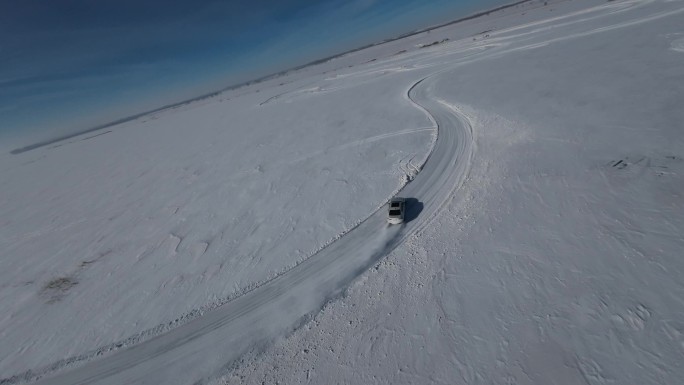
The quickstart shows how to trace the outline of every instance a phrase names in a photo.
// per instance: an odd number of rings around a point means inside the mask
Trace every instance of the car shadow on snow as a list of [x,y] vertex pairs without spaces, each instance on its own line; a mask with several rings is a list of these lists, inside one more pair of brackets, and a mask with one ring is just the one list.
[[424,206],[422,202],[419,201],[415,198],[406,198],[405,203],[405,211],[404,222],[407,223],[417,218],[422,211]]

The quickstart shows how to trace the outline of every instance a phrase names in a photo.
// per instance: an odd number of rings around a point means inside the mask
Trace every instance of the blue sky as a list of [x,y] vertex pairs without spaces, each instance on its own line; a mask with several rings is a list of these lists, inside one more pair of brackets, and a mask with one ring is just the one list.
[[83,130],[95,125],[223,88],[227,86],[439,22],[508,2],[492,0],[229,0],[0,0],[0,140],[25,136],[45,139]]

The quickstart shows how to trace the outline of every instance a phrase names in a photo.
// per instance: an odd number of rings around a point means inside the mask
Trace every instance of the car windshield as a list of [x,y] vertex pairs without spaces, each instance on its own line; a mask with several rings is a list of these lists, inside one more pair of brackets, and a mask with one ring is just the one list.
[[399,216],[401,212],[400,210],[390,210],[389,213],[390,216]]
[[391,205],[393,207],[398,207],[400,206],[400,202],[392,202]]

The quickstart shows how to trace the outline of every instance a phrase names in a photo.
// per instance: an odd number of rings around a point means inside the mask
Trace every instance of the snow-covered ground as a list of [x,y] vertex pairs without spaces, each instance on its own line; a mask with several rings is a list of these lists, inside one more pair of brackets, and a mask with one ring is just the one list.
[[[114,347],[132,336],[135,341],[139,333],[154,334],[182,322],[182,317],[225,301],[288,269],[363,220],[384,203],[404,182],[405,175],[424,162],[434,139],[435,125],[405,97],[412,80],[408,78],[379,84],[359,79],[354,87],[320,96],[326,90],[301,91],[311,85],[273,86],[268,91],[240,90],[209,100],[196,103],[81,138],[16,155],[2,154],[2,268],[0,371],[4,377],[106,347]],[[271,97],[289,91],[293,96]]]
[[[314,320],[258,355],[250,357],[216,383],[339,383],[550,384],[681,384],[684,373],[684,201],[684,57],[678,50],[684,28],[684,2],[637,1],[629,2],[569,2],[522,16],[532,18],[516,28],[496,28],[485,43],[454,41],[419,60],[426,65],[440,61],[453,63],[453,68],[442,74],[433,96],[459,106],[472,120],[476,146],[469,175],[440,217],[364,275],[348,291],[344,299],[330,303]],[[461,65],[467,46],[484,47]],[[574,3],[583,7],[581,13],[568,14]]]
[[[0,247],[4,254],[0,277],[0,377],[10,383],[36,379],[36,373],[51,376],[125,361],[130,344],[143,350],[167,330],[180,335],[232,306],[245,313],[240,341],[259,341],[239,362],[231,358],[251,349],[249,343],[218,348],[221,338],[210,340],[192,358],[207,356],[194,378],[207,378],[228,365],[213,383],[344,383],[677,384],[684,375],[684,259],[684,44],[684,2],[659,0],[604,1],[576,0],[529,3],[347,55],[323,64],[88,135],[16,155],[0,154]],[[371,270],[352,269],[382,256],[372,242],[350,256],[316,252],[362,222],[367,229],[381,213],[373,214],[429,156],[424,179],[437,174],[431,161],[455,162],[458,170],[442,189],[419,177],[403,191],[421,197],[426,208],[402,230],[403,238]],[[296,276],[296,295],[275,306],[273,301],[238,307],[231,298],[248,299]],[[329,255],[345,259],[355,275],[336,276],[328,270],[315,280],[302,274]],[[450,129],[462,130],[451,158],[439,150]],[[358,274],[344,296],[317,308]],[[170,371],[158,375],[168,383],[188,383]],[[250,314],[266,316],[259,326],[246,322]],[[390,239],[366,230],[370,241]],[[431,156],[437,121],[439,138]]]

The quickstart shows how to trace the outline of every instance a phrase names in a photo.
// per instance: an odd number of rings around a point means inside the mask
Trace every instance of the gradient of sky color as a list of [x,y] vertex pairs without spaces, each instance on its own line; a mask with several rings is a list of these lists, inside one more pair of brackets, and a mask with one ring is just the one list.
[[235,0],[227,1],[201,0],[0,0],[0,140],[25,136],[45,139],[83,130],[96,125],[220,89],[231,85],[434,24],[464,16],[475,11],[510,2],[498,0]]

